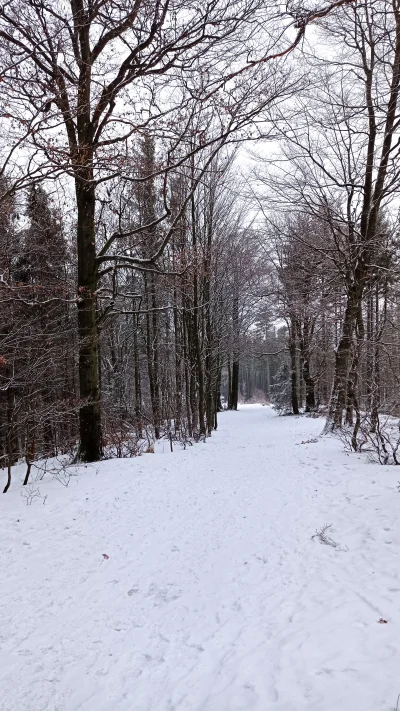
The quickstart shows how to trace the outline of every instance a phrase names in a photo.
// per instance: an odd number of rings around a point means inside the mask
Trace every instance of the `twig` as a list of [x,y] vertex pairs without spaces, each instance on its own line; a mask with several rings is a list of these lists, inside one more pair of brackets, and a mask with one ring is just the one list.
[[317,529],[315,533],[311,538],[312,539],[319,538],[320,542],[324,544],[332,547],[339,551],[344,552],[348,551],[348,547],[343,548],[327,534],[330,532],[333,524],[326,524],[319,530]]

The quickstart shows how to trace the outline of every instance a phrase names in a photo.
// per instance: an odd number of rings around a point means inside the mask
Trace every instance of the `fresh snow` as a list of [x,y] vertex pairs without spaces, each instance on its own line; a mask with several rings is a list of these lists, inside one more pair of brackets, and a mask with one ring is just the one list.
[[[218,432],[205,443],[170,453],[168,443],[157,452],[134,459],[104,461],[96,467],[82,467],[66,489],[53,479],[37,482],[42,497],[27,505],[17,475],[8,494],[0,498],[0,710],[10,711],[393,711],[400,693],[400,545],[398,469],[369,464],[364,456],[345,454],[336,438],[318,438],[323,421],[301,417],[277,417],[270,407],[246,406],[236,413],[222,413]],[[329,534],[339,548],[327,547],[311,536],[326,523],[333,526]]]

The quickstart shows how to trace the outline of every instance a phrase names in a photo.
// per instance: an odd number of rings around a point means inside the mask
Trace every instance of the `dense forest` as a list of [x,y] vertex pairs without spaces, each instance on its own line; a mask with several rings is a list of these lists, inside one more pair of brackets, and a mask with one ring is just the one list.
[[340,432],[356,451],[371,436],[386,460],[396,462],[396,441],[387,443],[386,419],[400,417],[400,259],[398,233],[399,155],[400,1],[364,0],[305,4],[288,2],[286,8],[268,0],[120,0],[11,0],[0,7],[0,119],[2,131],[0,181],[0,454],[7,492],[14,463],[26,460],[28,481],[32,461],[64,454],[85,462],[150,452],[159,438],[186,445],[211,435],[224,408],[236,410],[239,402],[272,402],[279,413],[325,415],[325,432]]

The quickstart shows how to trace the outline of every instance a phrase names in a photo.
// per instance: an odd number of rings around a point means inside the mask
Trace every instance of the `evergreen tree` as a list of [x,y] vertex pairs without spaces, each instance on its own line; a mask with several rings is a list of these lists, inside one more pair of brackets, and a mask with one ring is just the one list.
[[287,363],[283,363],[276,374],[273,378],[273,383],[271,386],[271,401],[274,408],[278,413],[280,415],[286,415],[292,413],[291,398],[291,376],[289,367]]

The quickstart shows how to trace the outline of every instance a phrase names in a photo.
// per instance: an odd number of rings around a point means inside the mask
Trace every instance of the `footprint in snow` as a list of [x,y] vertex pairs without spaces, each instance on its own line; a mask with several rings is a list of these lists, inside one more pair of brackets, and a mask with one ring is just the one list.
[[154,602],[154,606],[161,606],[169,603],[180,598],[180,594],[174,591],[174,586],[171,584],[164,588],[159,587],[155,584],[151,584],[148,591],[147,596],[152,597]]

